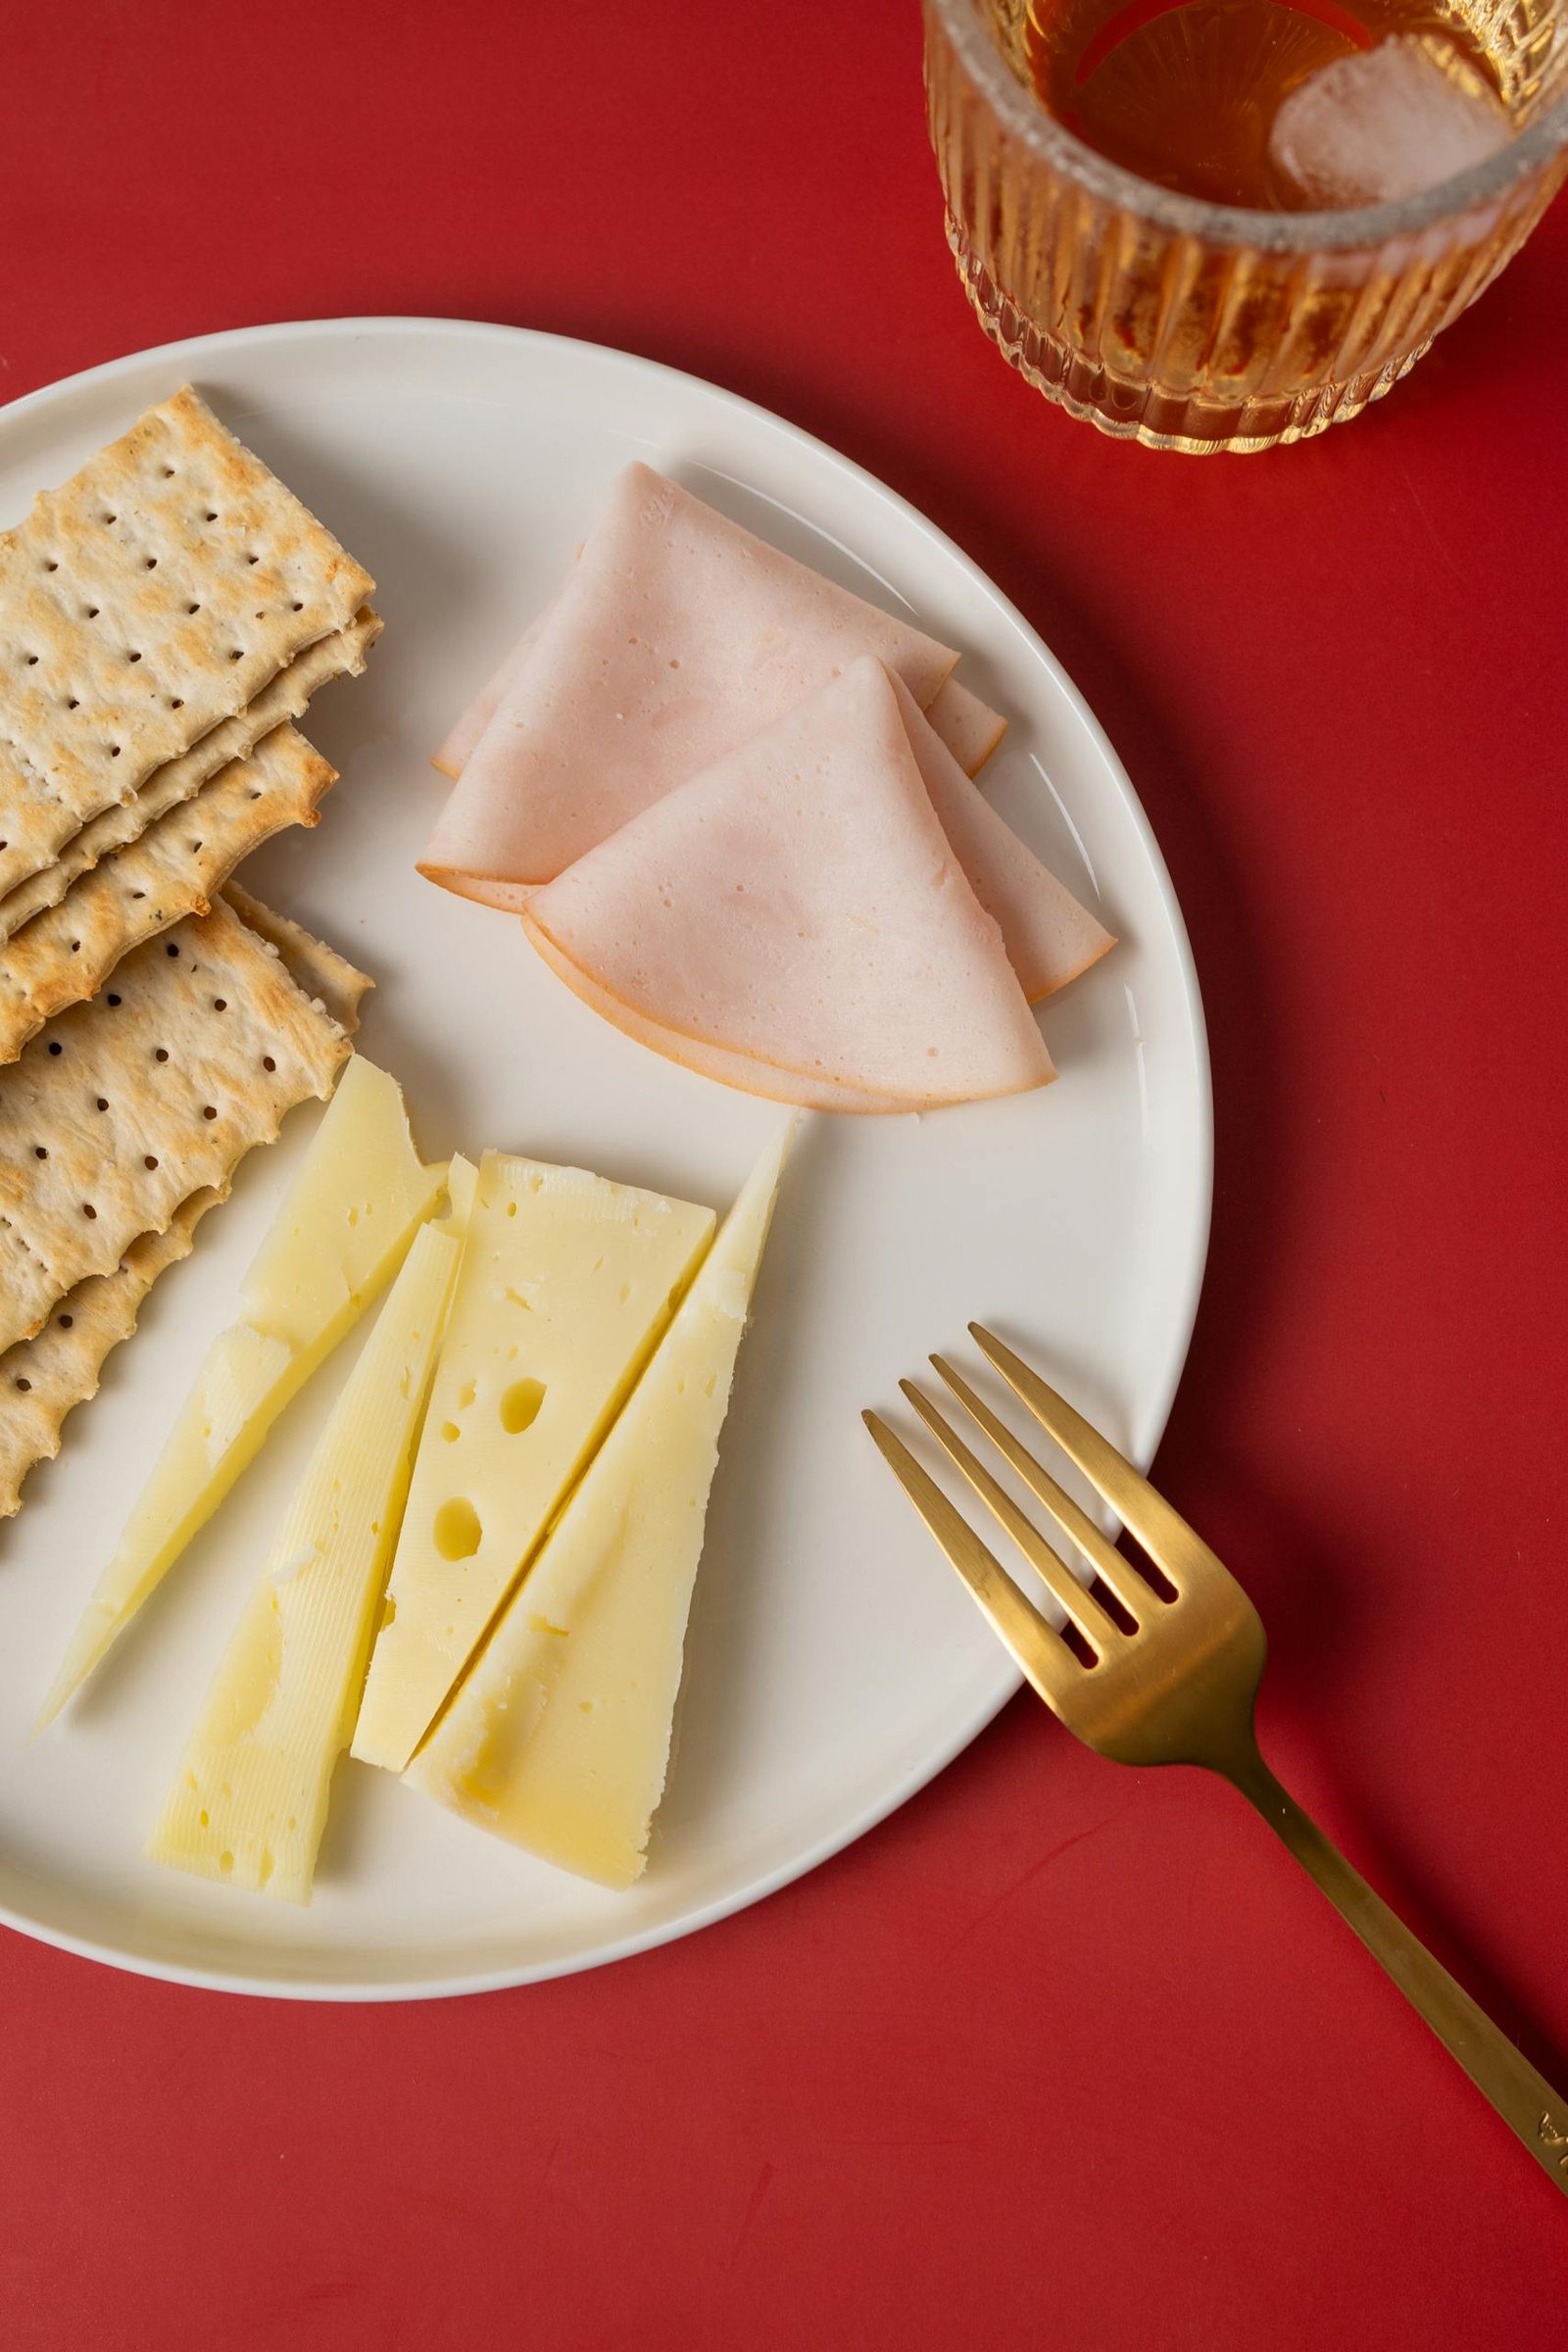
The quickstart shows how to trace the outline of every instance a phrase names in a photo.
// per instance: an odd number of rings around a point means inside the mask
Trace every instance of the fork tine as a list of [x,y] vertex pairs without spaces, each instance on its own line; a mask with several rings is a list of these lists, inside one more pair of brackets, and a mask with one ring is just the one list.
[[929,1359],[943,1380],[1072,1544],[1077,1546],[1131,1616],[1140,1621],[1148,1613],[1151,1588],[1136,1574],[1100,1528],[989,1407],[952,1364],[939,1353]]
[[866,1410],[861,1417],[883,1455],[928,1528],[1038,1694],[1055,1710],[1058,1692],[1072,1672],[1084,1672],[1065,1645],[898,1437],[876,1413]]
[[901,1380],[900,1389],[974,1491],[1004,1528],[1082,1634],[1102,1654],[1126,1639],[1100,1602],[1076,1577],[918,1388],[909,1380]]
[[1045,1429],[1111,1507],[1180,1592],[1189,1589],[1192,1570],[1206,1568],[1228,1578],[1228,1573],[1200,1538],[1117,1450],[1027,1364],[983,1326],[973,1322],[968,1327],[978,1346]]

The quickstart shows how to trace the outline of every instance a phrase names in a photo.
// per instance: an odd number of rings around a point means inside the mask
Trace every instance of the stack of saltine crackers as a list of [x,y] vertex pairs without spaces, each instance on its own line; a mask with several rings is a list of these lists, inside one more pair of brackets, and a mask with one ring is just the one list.
[[226,1196],[238,1160],[307,1096],[326,1096],[347,1054],[367,977],[307,933],[226,883],[242,858],[284,825],[311,824],[336,774],[291,724],[322,682],[360,669],[381,623],[368,606],[372,580],[188,387],[154,410],[0,540],[0,1517],[15,1512],[27,1469],[57,1452],[65,1415],[95,1392],[104,1356],[133,1330],[138,1306],[159,1271],[186,1253],[204,1209]]

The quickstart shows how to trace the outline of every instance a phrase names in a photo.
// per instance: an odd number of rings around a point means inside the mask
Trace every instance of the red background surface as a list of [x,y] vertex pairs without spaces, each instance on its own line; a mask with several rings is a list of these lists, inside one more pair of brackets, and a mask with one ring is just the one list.
[[[1264,1740],[1304,1800],[1549,2072],[1568,2076],[1562,1432],[1568,1413],[1562,1242],[1566,665],[1561,651],[1568,210],[1377,412],[1298,451],[1198,464],[1108,443],[1041,404],[971,325],[947,258],[922,119],[912,0],[796,0],[794,7],[299,4],[241,11],[103,3],[14,11],[7,25],[0,386],[7,398],[133,347],[232,323],[379,310],[497,318],[610,341],[700,372],[776,408],[874,468],[958,538],[1046,633],[1103,718],[1147,804],[1186,906],[1208,1008],[1219,1118],[1214,1248],[1195,1347],[1158,1475],[1252,1589],[1272,1635]],[[1284,1856],[1217,1783],[1117,1772],[1021,1700],[931,1790],[810,1880],[697,1938],[586,1979],[452,2004],[358,2011],[247,2002],[144,1983],[0,1936],[0,2336],[10,2352],[458,2346],[1060,2346],[1078,2352],[1559,2344],[1568,2339],[1568,2212]]]

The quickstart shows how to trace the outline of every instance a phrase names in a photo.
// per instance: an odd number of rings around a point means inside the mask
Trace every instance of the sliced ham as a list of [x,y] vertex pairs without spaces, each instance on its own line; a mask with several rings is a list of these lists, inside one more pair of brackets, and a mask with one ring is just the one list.
[[459,778],[501,703],[518,683],[531,653],[557,601],[553,597],[533,619],[472,702],[465,709],[432,758],[431,764],[454,782]]
[[999,745],[1006,726],[1006,721],[954,675],[948,677],[924,712],[932,728],[970,778],[976,775]]
[[614,1001],[633,1022],[662,1033],[682,1059],[715,1052],[757,1091],[813,1102],[839,1087],[887,1108],[908,1109],[1023,1091],[1054,1075],[998,927],[972,891],[932,806],[891,674],[867,657],[626,823],[528,900],[522,922],[558,969],[572,965],[593,999]]
[[591,1010],[637,1043],[701,1075],[742,1091],[812,1108],[845,1113],[906,1113],[936,1105],[894,1099],[794,1072],[774,1071],[759,1060],[662,1025],[618,1000],[567,957],[537,926],[527,927],[538,954]]
[[433,879],[476,897],[493,896],[490,886],[546,883],[670,790],[719,760],[868,652],[897,671],[922,709],[933,700],[957,659],[953,652],[764,543],[643,465],[623,472],[519,669],[470,755],[435,827],[421,869]]
[[[456,782],[502,703],[514,689],[555,603],[554,597],[539,612],[481,690],[461,714],[431,760],[431,765]],[[931,726],[969,776],[974,777],[999,745],[1007,722],[953,675],[945,680],[925,712]]]
[[1010,963],[1031,1004],[1060,989],[1113,946],[1113,936],[1080,904],[1004,822],[941,739],[900,680],[891,679],[906,730],[931,804],[981,906],[998,922]]

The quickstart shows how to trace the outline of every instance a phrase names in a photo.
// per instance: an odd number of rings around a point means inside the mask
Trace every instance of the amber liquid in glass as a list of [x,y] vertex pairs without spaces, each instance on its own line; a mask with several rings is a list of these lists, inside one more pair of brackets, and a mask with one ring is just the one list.
[[1419,0],[1029,0],[1023,45],[1035,91],[1047,109],[1087,144],[1143,178],[1210,202],[1270,211],[1304,210],[1308,201],[1270,158],[1270,132],[1280,105],[1300,83],[1323,68],[1395,34],[1417,36],[1434,60],[1468,85],[1495,96],[1499,83],[1482,46],[1457,23]]

